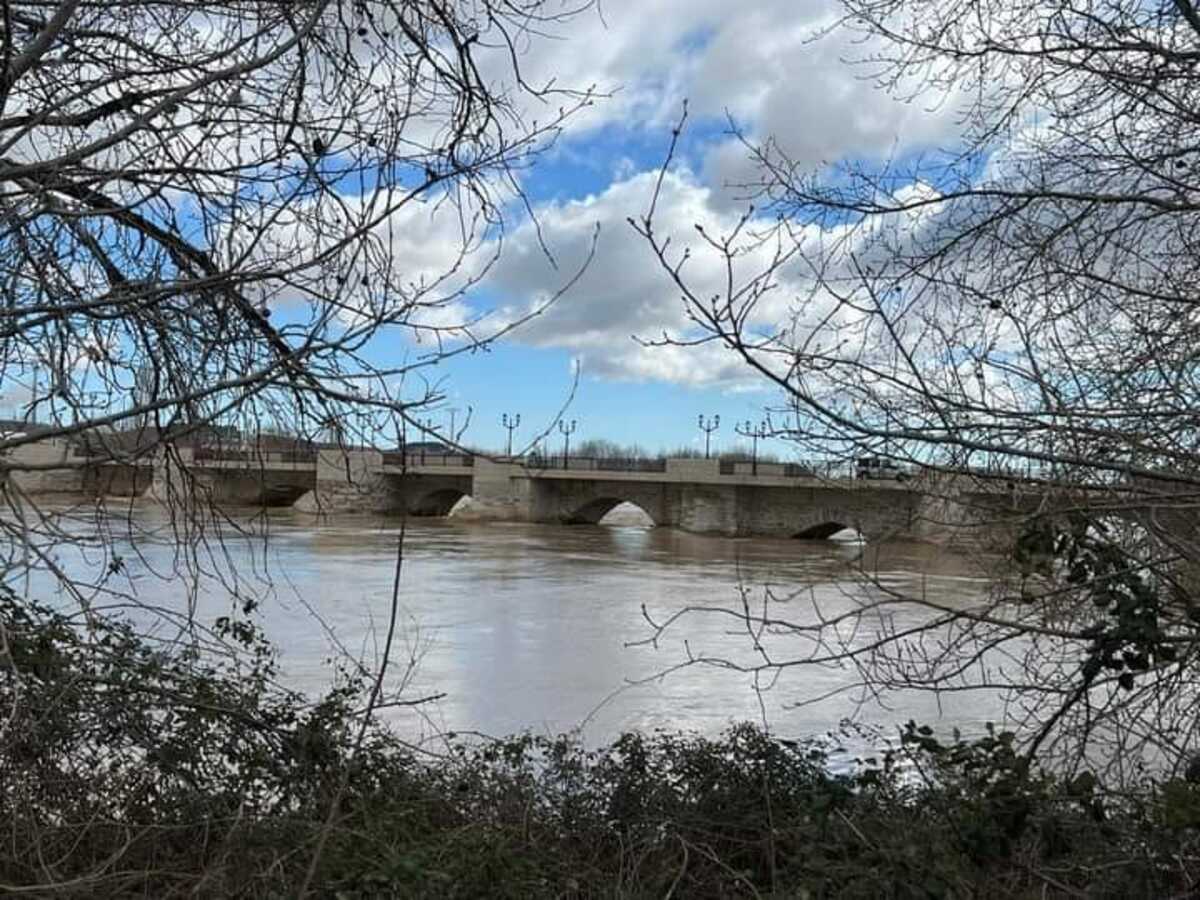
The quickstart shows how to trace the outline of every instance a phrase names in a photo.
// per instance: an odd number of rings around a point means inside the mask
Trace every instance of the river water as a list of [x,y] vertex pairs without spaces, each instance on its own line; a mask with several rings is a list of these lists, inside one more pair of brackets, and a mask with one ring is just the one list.
[[[689,659],[725,659],[750,665],[761,659],[743,625],[711,610],[741,607],[742,598],[771,614],[804,624],[850,609],[879,589],[855,574],[864,549],[857,542],[719,538],[645,526],[634,510],[619,510],[600,526],[551,526],[422,519],[408,520],[399,583],[399,625],[387,688],[392,702],[441,695],[437,702],[386,710],[397,729],[415,742],[453,731],[500,735],[527,730],[551,735],[576,729],[589,745],[605,742],[624,730],[666,728],[716,734],[737,720],[765,721],[776,733],[797,737],[824,733],[846,717],[882,727],[912,718],[973,733],[1003,713],[998,702],[969,695],[894,694],[886,708],[857,689],[858,675],[850,665],[786,667],[773,683],[720,665],[700,663],[679,667]],[[252,595],[260,598],[253,616],[280,649],[283,682],[313,693],[329,686],[334,672],[328,660],[344,654],[375,665],[383,648],[395,570],[399,524],[395,519],[346,518],[322,523],[300,513],[285,511],[242,524],[244,536],[228,528],[200,554],[200,568],[236,573],[238,586],[210,578],[197,583],[191,613],[208,623]],[[181,613],[188,604],[178,570],[179,547],[166,515],[148,506],[134,506],[131,516],[140,536],[115,540],[123,563],[113,585],[135,596],[139,604]],[[954,604],[971,602],[987,585],[981,562],[918,543],[866,549],[869,567],[879,583]],[[776,660],[802,658],[812,647],[791,633],[762,635],[762,644]],[[113,561],[95,549],[77,557],[64,550],[60,563],[76,575],[94,578]],[[650,623],[694,607],[652,644]],[[869,642],[878,632],[869,618],[850,643]],[[916,622],[920,612],[894,612],[890,626]],[[77,526],[85,533],[98,520],[82,515]],[[30,591],[49,590],[50,582],[36,578]]]

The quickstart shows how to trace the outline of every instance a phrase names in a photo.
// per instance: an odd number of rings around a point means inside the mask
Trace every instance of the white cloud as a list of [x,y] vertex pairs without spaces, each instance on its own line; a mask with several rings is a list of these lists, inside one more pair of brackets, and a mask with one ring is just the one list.
[[[626,221],[647,209],[658,173],[644,172],[614,183],[601,194],[574,201],[552,204],[537,211],[541,229],[561,267],[555,273],[542,251],[534,225],[525,222],[507,236],[505,252],[488,279],[488,289],[509,300],[500,317],[512,321],[547,301],[588,254],[596,226],[600,225],[594,260],[570,292],[542,315],[520,328],[514,340],[535,346],[564,348],[577,357],[588,374],[616,380],[659,380],[692,385],[724,384],[732,387],[751,376],[727,351],[715,344],[692,347],[647,347],[641,342],[660,340],[665,333],[684,340],[699,333],[686,316],[683,302],[645,240]],[[713,237],[733,233],[738,217],[713,206],[713,192],[685,172],[672,172],[664,180],[656,211],[656,230],[675,236],[671,254],[681,253],[688,244],[694,251],[684,269],[697,297],[722,293],[726,274],[721,257],[711,252],[699,252],[704,242],[694,226],[701,223]],[[793,264],[782,273],[785,281],[763,299],[750,325],[767,327],[785,316],[795,294],[800,269]],[[774,243],[756,243],[747,237],[735,265],[740,275],[749,277],[770,265]]]
[[[664,125],[677,119],[684,98],[698,120],[722,120],[728,113],[757,140],[774,135],[797,161],[813,165],[850,155],[885,155],[908,146],[940,144],[955,135],[954,105],[937,93],[903,103],[877,88],[868,71],[847,61],[867,57],[872,49],[842,29],[824,33],[839,14],[840,6],[827,0],[797,4],[788,0],[760,0],[752,5],[732,6],[722,0],[648,0],[639,3],[607,4],[568,22],[560,39],[532,39],[522,63],[528,82],[580,88],[592,86],[613,96],[590,107],[571,127],[586,132],[612,124]],[[745,177],[744,151],[735,142],[719,144],[709,158],[709,180],[715,186]],[[530,116],[538,116],[535,102],[526,106]]]
[[[529,221],[517,221],[504,237],[503,255],[484,281],[485,293],[501,308],[483,327],[489,332],[540,307],[566,280],[588,254],[597,224],[600,228],[595,260],[570,293],[545,314],[527,323],[513,338],[528,345],[559,348],[580,359],[589,374],[616,380],[654,380],[737,389],[755,380],[745,367],[719,346],[647,348],[636,340],[696,336],[680,298],[646,243],[626,222],[646,210],[656,175],[621,153],[591,155],[590,139],[607,125],[663,125],[676,119],[682,98],[689,98],[694,121],[719,121],[728,111],[754,139],[774,134],[801,165],[852,156],[887,155],[901,146],[937,143],[954,131],[949,114],[891,100],[841,59],[855,51],[842,36],[812,40],[817,29],[831,22],[833,5],[825,2],[804,5],[768,0],[738,9],[718,0],[654,0],[638,4],[607,4],[561,26],[562,40],[529,36],[520,60],[528,84],[615,91],[613,98],[593,105],[576,121],[559,157],[608,174],[610,184],[590,197],[546,203],[536,211],[540,231]],[[463,235],[450,208],[415,203],[397,210],[374,230],[392,283],[371,286],[393,298],[411,292],[412,284],[456,272],[434,295],[444,299],[429,309],[414,310],[414,324],[448,329],[475,316],[475,308],[455,294],[491,257],[496,245],[484,243],[463,268],[455,269]],[[741,145],[722,138],[709,143],[700,173],[680,169],[665,180],[657,212],[657,232],[674,236],[673,253],[687,242],[702,246],[694,225],[702,222],[712,235],[730,231],[744,208],[723,185],[748,179],[751,172]],[[797,259],[774,291],[761,299],[750,327],[765,329],[787,320],[798,297],[805,297],[814,313],[829,309],[823,297],[812,297]],[[696,252],[687,265],[689,283],[701,297],[722,292],[725,274],[719,254]],[[294,246],[321,241],[301,225],[293,235],[286,226],[267,256],[283,260]],[[741,276],[752,275],[768,267],[773,246],[748,247],[738,262]],[[556,97],[544,111],[535,100],[514,95],[528,118],[550,119],[563,101]],[[502,80],[507,54],[481,51],[481,61]],[[348,321],[370,300],[369,293],[345,291]],[[812,231],[806,243],[842,239],[841,233]],[[540,243],[544,236],[560,266],[552,268]],[[346,200],[351,220],[362,214],[364,204]],[[536,166],[521,177],[537,179]]]
[[[956,127],[952,103],[939,95],[904,103],[889,96],[845,60],[870,52],[842,31],[817,34],[832,23],[840,7],[825,0],[802,5],[774,0],[734,8],[721,0],[650,0],[637,4],[606,4],[564,24],[559,38],[529,37],[521,62],[526,82],[615,92],[573,120],[559,160],[610,173],[609,186],[588,197],[547,203],[536,211],[541,233],[529,221],[516,225],[505,236],[504,254],[485,282],[502,307],[498,319],[509,322],[546,302],[588,254],[596,225],[600,227],[595,259],[574,289],[551,310],[522,327],[514,339],[533,346],[562,348],[580,359],[589,374],[617,380],[659,380],[685,384],[736,387],[754,379],[745,367],[719,346],[647,348],[636,340],[696,336],[678,293],[646,244],[626,222],[646,210],[656,177],[617,152],[608,160],[590,155],[590,140],[604,127],[666,126],[677,118],[682,100],[687,97],[696,134],[730,114],[752,141],[772,137],[802,167],[849,158],[884,157],[920,147],[952,143]],[[713,235],[731,230],[746,207],[726,185],[753,180],[754,169],[742,144],[723,135],[702,147],[699,172],[680,170],[666,178],[657,211],[657,233],[674,236],[673,253],[688,241],[698,249],[687,264],[690,284],[700,296],[722,293],[725,274],[718,254],[700,251],[699,222]],[[800,297],[808,314],[828,311],[828,299],[812,292],[797,259],[774,290],[760,300],[750,327],[766,329],[788,320]],[[771,244],[747,250],[737,263],[743,277],[762,271],[770,263]],[[860,236],[813,230],[803,236],[807,245]],[[540,242],[544,236],[560,266],[556,272],[547,261]],[[526,106],[527,116],[549,118],[533,101]],[[912,228],[922,223],[912,217],[902,224]]]

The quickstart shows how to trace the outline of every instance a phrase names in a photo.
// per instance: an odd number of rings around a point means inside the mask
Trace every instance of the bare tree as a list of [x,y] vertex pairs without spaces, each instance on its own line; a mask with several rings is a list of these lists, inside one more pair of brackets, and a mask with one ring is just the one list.
[[[19,451],[35,442],[59,441],[120,461],[174,460],[176,444],[209,435],[275,433],[302,443],[321,438],[359,444],[421,426],[414,412],[439,400],[438,379],[421,373],[451,355],[475,351],[517,323],[488,327],[463,300],[498,253],[506,209],[523,207],[519,172],[553,142],[573,110],[590,101],[590,93],[525,82],[520,61],[532,36],[558,29],[588,3],[547,5],[540,0],[320,0],[304,3],[65,2],[4,4],[0,10],[0,279],[0,380],[22,409],[0,440],[6,471],[62,472],[84,464],[74,455],[33,463]],[[9,478],[5,484],[3,567],[9,579],[29,565],[54,569],[49,548],[70,537]]]
[[[819,647],[806,661],[860,664],[863,683],[877,689],[1006,690],[1025,726],[1026,752],[1125,765],[1140,755],[1175,765],[1196,747],[1197,543],[1197,261],[1200,257],[1200,158],[1195,140],[1200,98],[1194,68],[1200,56],[1200,15],[1188,0],[1144,4],[845,0],[838,28],[858,33],[865,73],[902,100],[951,105],[963,128],[956,147],[872,163],[860,161],[815,168],[796,163],[779,143],[739,134],[760,176],[742,187],[754,207],[723,235],[700,226],[699,246],[681,251],[655,229],[654,208],[634,223],[685,300],[693,328],[666,338],[679,343],[719,342],[781,391],[770,425],[805,453],[886,456],[926,470],[925,489],[960,497],[1017,490],[1029,499],[1010,505],[1012,574],[984,599],[946,607],[877,588],[871,599],[840,620],[777,621],[770,608],[730,611],[749,626],[809,635]],[[715,255],[728,277],[719,294],[692,277],[688,255]],[[889,610],[915,602],[928,610],[925,625],[893,629]],[[780,293],[792,297],[786,321],[765,311]],[[770,671],[802,660],[770,657],[760,665]]]

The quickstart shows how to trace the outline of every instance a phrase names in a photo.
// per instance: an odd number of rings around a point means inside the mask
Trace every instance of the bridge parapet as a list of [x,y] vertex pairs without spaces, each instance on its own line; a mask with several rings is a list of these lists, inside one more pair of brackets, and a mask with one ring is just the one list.
[[191,462],[196,465],[255,468],[256,467],[273,467],[278,465],[316,467],[318,450],[305,448],[291,450],[269,450],[196,447],[192,454]]
[[71,493],[84,491],[85,467],[71,458],[69,442],[51,438],[31,442],[7,449],[4,455],[5,466],[0,471],[0,481],[8,481],[30,493]]
[[838,479],[851,480],[854,476],[853,465],[839,460],[807,463],[790,463],[720,460],[720,473],[725,476],[739,476],[818,479]]
[[665,458],[585,457],[572,457],[565,459],[561,456],[531,456],[523,459],[522,463],[526,469],[538,472],[550,471],[573,472],[588,472],[592,471],[613,472],[645,472],[654,473],[665,472],[670,461]]
[[381,454],[383,468],[392,473],[404,471],[443,471],[449,469],[471,471],[475,465],[475,456],[471,454],[450,454],[404,453],[396,451],[388,451]]

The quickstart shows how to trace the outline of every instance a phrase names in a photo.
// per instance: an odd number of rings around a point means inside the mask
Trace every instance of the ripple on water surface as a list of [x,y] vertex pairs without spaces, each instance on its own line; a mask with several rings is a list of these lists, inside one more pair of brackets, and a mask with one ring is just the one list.
[[[968,600],[987,585],[980,563],[920,544],[898,544],[865,549],[855,541],[800,541],[707,537],[651,527],[635,511],[617,510],[615,525],[569,527],[409,519],[400,592],[401,633],[395,657],[397,676],[418,660],[405,694],[445,693],[441,703],[396,719],[402,728],[430,733],[439,729],[500,734],[525,729],[557,733],[587,723],[585,737],[599,743],[630,727],[673,727],[715,733],[737,719],[758,719],[764,707],[773,728],[792,735],[823,733],[848,714],[881,724],[915,718],[974,729],[1000,714],[999,704],[968,696],[902,695],[890,710],[860,705],[851,668],[789,668],[767,692],[758,695],[751,676],[715,666],[695,665],[649,681],[694,656],[752,662],[758,658],[742,624],[710,610],[741,607],[743,591],[750,605],[802,624],[813,621],[815,604],[825,616],[844,610],[876,589],[850,573],[855,560],[890,590],[918,590],[945,600]],[[266,519],[266,535],[227,536],[220,555],[244,583],[264,594],[255,616],[280,648],[284,677],[294,686],[314,692],[328,685],[332,672],[326,661],[335,647],[374,662],[380,651],[390,606],[399,524],[395,519],[343,519],[319,525],[304,515],[285,510]],[[139,602],[166,607],[182,604],[180,580],[171,577],[172,533],[152,510],[135,510],[140,556],[129,554],[127,587],[136,585]],[[230,593],[213,580],[199,593],[197,615],[201,620],[229,613]],[[644,612],[659,623],[685,607],[697,608],[652,645],[630,646],[652,634]],[[811,647],[790,635],[767,635],[772,653],[799,658]],[[76,555],[63,563],[83,575],[102,563]]]

